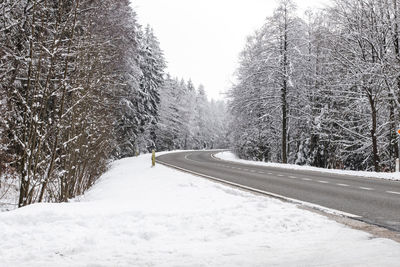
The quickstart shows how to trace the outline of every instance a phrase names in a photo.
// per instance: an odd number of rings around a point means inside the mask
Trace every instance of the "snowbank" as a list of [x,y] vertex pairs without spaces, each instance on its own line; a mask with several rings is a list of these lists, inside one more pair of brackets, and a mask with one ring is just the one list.
[[110,170],[99,179],[95,186],[82,197],[69,203],[53,204],[37,204],[9,212],[0,213],[0,266],[193,266],[331,266],[397,266],[400,261],[400,244],[387,239],[375,238],[366,233],[350,229],[319,215],[298,208],[294,205],[229,187],[159,165],[150,168],[150,154],[116,161]]
[[280,168],[284,168],[296,170],[304,170],[321,172],[355,176],[371,178],[376,178],[394,180],[400,180],[400,173],[383,173],[363,171],[355,171],[345,170],[329,169],[307,166],[303,166],[292,164],[285,164],[266,162],[260,162],[248,160],[239,159],[234,153],[228,151],[216,153],[215,157],[223,160],[232,161],[240,163],[271,167]]

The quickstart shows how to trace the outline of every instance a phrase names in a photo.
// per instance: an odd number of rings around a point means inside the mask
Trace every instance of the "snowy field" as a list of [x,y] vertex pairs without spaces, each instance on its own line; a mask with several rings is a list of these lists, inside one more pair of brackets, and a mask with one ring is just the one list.
[[116,161],[108,172],[83,196],[68,203],[56,204],[37,204],[13,211],[0,213],[0,266],[199,266],[400,266],[400,244],[387,239],[376,238],[364,232],[353,230],[319,215],[298,208],[294,205],[229,187],[159,165],[154,168],[150,168],[150,154]]
[[400,180],[400,173],[389,173],[362,171],[339,170],[335,169],[328,169],[309,166],[303,166],[292,164],[285,164],[266,162],[255,161],[239,159],[235,154],[229,151],[226,151],[215,154],[215,157],[223,160],[232,161],[240,163],[271,167],[292,169],[295,170],[303,170],[314,171],[337,174],[346,175],[365,177],[385,179],[394,180]]

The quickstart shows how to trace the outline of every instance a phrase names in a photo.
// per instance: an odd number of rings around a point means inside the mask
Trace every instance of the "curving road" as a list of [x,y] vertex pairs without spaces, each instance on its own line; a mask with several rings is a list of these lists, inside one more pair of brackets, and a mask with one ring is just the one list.
[[314,171],[303,171],[251,165],[220,160],[212,156],[219,151],[193,151],[191,152],[180,152],[167,154],[157,157],[157,162],[185,171],[191,172],[205,177],[249,189],[255,191],[299,202],[329,211],[329,210],[370,223],[400,232],[400,182],[387,180],[322,173]]

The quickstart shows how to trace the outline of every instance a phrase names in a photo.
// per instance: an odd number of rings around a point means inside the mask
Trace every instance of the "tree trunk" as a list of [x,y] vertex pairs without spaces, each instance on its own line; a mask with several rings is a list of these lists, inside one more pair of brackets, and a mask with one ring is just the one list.
[[282,163],[287,163],[287,95],[288,63],[287,52],[288,48],[287,35],[287,16],[288,16],[286,7],[285,6],[284,15],[284,22],[283,45],[282,49],[283,59],[282,66],[283,78],[283,82],[281,90],[282,125]]
[[379,172],[380,170],[379,158],[377,140],[376,134],[377,124],[377,113],[375,100],[374,100],[372,95],[368,93],[368,97],[371,109],[371,117],[372,121],[371,134],[372,142],[373,158],[374,168],[376,172]]

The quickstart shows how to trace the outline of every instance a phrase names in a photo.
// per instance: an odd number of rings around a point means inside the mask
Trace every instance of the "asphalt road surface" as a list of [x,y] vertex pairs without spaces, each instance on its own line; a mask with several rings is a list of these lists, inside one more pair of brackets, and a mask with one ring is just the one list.
[[320,206],[342,212],[349,217],[354,217],[362,221],[400,232],[400,182],[380,179],[324,173],[313,171],[303,171],[251,165],[220,160],[212,156],[217,151],[195,151],[193,152],[180,152],[167,154],[157,157],[158,162],[206,176],[210,178],[235,184],[280,196],[313,205]]

